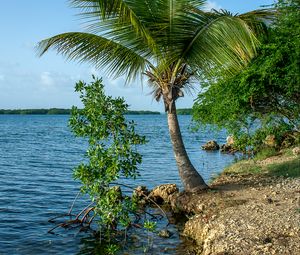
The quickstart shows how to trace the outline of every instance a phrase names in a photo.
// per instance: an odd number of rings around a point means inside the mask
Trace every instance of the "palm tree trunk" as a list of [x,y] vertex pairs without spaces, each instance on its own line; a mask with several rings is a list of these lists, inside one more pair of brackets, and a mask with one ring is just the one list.
[[176,110],[175,102],[173,102],[171,109],[167,112],[169,131],[173,147],[175,157],[179,172],[179,174],[185,190],[189,192],[193,192],[199,190],[207,189],[208,187],[203,179],[191,163],[186,151],[182,138],[180,129],[177,117]]

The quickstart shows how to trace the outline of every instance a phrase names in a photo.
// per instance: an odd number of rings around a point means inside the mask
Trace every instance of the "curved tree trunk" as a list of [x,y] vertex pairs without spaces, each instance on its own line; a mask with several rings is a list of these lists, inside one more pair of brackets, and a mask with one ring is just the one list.
[[175,102],[172,102],[171,108],[167,111],[169,131],[173,147],[175,157],[179,172],[180,177],[186,191],[192,192],[198,190],[207,189],[208,187],[203,179],[191,163],[186,151],[182,138],[180,129],[177,117],[176,110]]

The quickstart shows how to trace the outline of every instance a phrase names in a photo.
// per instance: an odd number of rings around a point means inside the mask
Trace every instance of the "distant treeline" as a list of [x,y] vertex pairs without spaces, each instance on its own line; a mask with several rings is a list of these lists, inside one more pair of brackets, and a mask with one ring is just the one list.
[[50,109],[11,109],[8,110],[4,109],[0,109],[0,114],[23,114],[21,115],[30,114],[70,114],[71,110],[69,109],[52,108]]
[[160,113],[161,112],[153,111],[146,111],[140,110],[142,111],[136,111],[130,110],[125,113],[128,115],[153,115],[151,114],[159,115]]
[[[14,109],[12,110],[0,109],[0,114],[9,114],[28,115],[32,114],[43,115],[68,115],[71,113],[71,109],[52,108],[50,109]],[[143,115],[148,114],[146,115],[153,114],[160,114],[160,112],[146,111],[127,111],[127,113],[125,114],[131,115],[129,114],[136,115]]]
[[177,109],[177,114],[180,115],[191,115],[192,113],[192,109],[190,108],[184,108],[180,109]]

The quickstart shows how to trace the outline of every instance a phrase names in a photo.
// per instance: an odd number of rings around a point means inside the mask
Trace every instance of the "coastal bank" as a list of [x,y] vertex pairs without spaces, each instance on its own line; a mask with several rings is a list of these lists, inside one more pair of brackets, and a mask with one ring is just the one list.
[[187,254],[208,255],[243,254],[263,255],[274,254],[290,254],[295,255],[299,254],[300,246],[300,147],[281,152],[274,156],[258,160],[252,159],[239,161],[227,168],[211,182],[209,190],[197,193],[176,192],[172,187],[168,195],[166,186],[162,187],[162,193],[165,201],[169,202],[174,212],[187,216],[187,220],[182,231],[182,235],[194,241],[195,246]]

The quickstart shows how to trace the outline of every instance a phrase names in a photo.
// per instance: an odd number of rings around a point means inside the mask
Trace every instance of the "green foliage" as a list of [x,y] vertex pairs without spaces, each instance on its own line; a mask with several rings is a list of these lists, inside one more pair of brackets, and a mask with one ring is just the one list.
[[112,255],[117,254],[115,253],[119,250],[119,246],[115,244],[111,244],[107,245],[107,246],[105,250],[105,254],[108,255]]
[[[265,38],[256,58],[254,58],[250,65],[237,75],[228,79],[219,79],[209,80],[202,85],[206,88],[197,97],[193,110],[193,117],[195,121],[204,125],[213,124],[220,128],[226,128],[230,133],[234,135],[238,147],[243,148],[251,147],[255,150],[259,149],[263,146],[263,141],[268,134],[276,135],[276,139],[279,145],[288,131],[300,130],[300,15],[300,6],[299,1],[293,0],[280,0],[276,6],[278,14],[278,18],[269,28],[268,36]],[[260,129],[255,132],[259,126]]]
[[148,220],[144,222],[144,227],[147,231],[152,232],[154,232],[156,229],[156,222],[150,221]]
[[75,89],[80,95],[84,107],[81,111],[76,107],[72,107],[72,113],[70,119],[69,124],[73,132],[76,136],[86,138],[89,144],[86,156],[88,160],[75,168],[74,177],[80,180],[82,184],[81,190],[89,195],[94,205],[94,211],[98,217],[99,226],[109,230],[116,229],[123,229],[128,227],[130,223],[130,217],[129,212],[135,210],[135,204],[128,198],[123,198],[120,188],[110,184],[120,178],[135,178],[139,175],[137,167],[142,161],[142,157],[137,151],[137,146],[146,142],[145,137],[138,135],[135,131],[135,125],[133,121],[128,122],[124,116],[128,108],[123,98],[114,98],[105,95],[102,80],[95,78],[89,85],[80,80],[76,85]]
[[144,223],[143,227],[147,230],[147,247],[144,247],[144,253],[146,253],[152,248],[153,244],[153,237],[150,233],[151,231],[153,234],[156,230],[156,226],[157,226],[156,222],[151,221],[147,220]]

